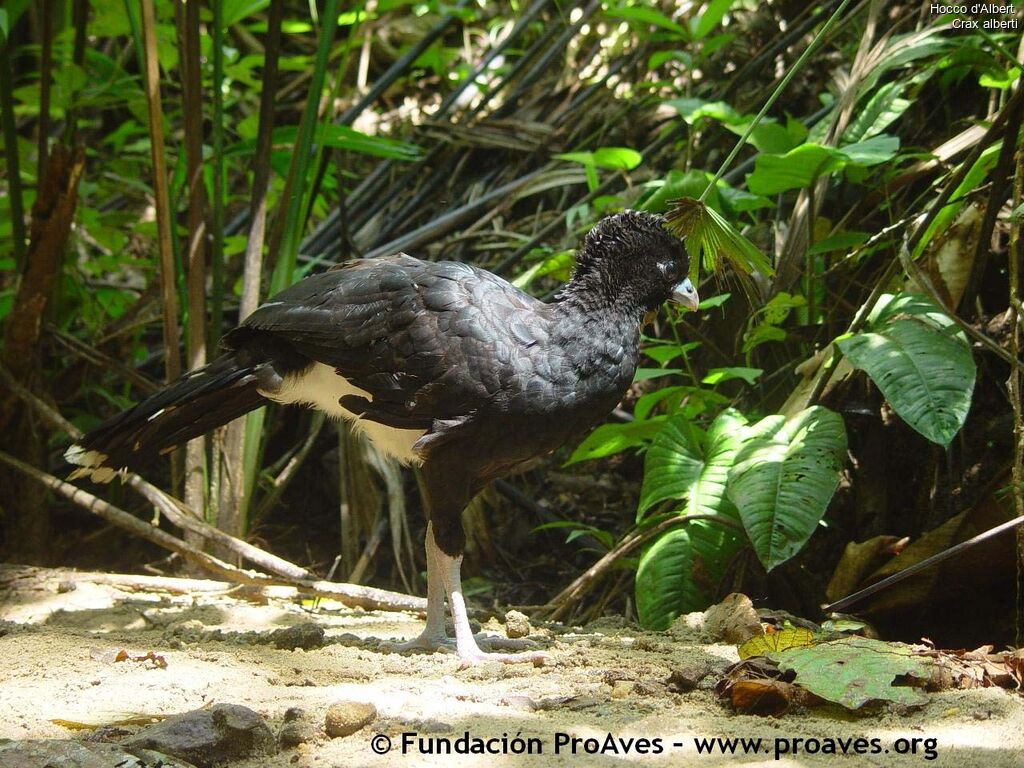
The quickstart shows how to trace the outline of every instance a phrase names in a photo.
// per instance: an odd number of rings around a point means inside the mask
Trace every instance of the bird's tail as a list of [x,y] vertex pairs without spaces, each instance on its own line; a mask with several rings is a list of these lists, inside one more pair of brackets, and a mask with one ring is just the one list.
[[108,482],[120,471],[138,469],[181,444],[241,416],[267,402],[257,390],[257,367],[240,364],[230,353],[182,377],[164,389],[130,409],[110,418],[91,431],[64,453],[65,460],[78,467],[70,474],[70,479],[85,476],[97,482]]

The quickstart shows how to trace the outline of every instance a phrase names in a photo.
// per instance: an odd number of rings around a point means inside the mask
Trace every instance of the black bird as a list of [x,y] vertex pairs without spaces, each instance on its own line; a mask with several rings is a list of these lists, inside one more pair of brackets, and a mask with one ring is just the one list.
[[487,483],[593,427],[616,406],[633,379],[639,356],[639,336],[645,315],[671,298],[694,310],[699,297],[687,277],[689,260],[681,242],[664,229],[662,217],[628,211],[602,219],[584,239],[572,278],[551,303],[542,303],[490,272],[457,262],[424,262],[406,255],[353,261],[302,280],[273,297],[223,338],[224,354],[131,409],[104,422],[66,452],[66,461],[79,466],[73,474],[106,483],[122,469],[134,470],[171,449],[268,402],[306,404],[355,423],[382,453],[420,469],[428,522],[426,540],[428,607],[425,631],[405,646],[432,649],[446,644],[444,602],[447,597],[455,628],[457,653],[467,664],[482,660],[537,661],[542,653],[494,654],[481,651],[470,629],[459,574],[465,541],[460,512]]

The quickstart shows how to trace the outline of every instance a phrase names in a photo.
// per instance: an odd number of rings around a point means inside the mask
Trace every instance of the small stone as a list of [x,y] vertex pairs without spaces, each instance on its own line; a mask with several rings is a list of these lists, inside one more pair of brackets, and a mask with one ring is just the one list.
[[271,754],[277,749],[272,732],[259,714],[241,705],[218,704],[208,709],[195,710],[171,717],[161,722],[143,729],[124,744],[130,750],[151,749],[189,761],[202,768],[250,756]]
[[314,741],[319,735],[319,730],[315,719],[304,710],[298,707],[291,707],[284,713],[284,723],[278,735],[278,743],[283,748],[291,748],[307,742]]
[[371,703],[347,701],[333,703],[328,709],[325,716],[325,730],[328,737],[333,738],[345,737],[355,733],[375,720],[377,716],[376,707]]
[[61,594],[68,593],[76,590],[77,586],[76,582],[69,580],[63,580],[58,583],[57,588],[57,592]]
[[634,692],[635,684],[633,681],[623,680],[616,680],[612,686],[611,697],[617,699],[622,699],[627,697]]
[[519,611],[511,610],[505,614],[505,630],[507,638],[522,638],[527,637],[533,632],[528,617]]
[[319,625],[312,622],[308,622],[288,627],[280,628],[270,633],[269,642],[279,649],[292,650],[300,649],[310,650],[322,647],[324,643],[325,630]]
[[695,664],[672,671],[665,682],[670,692],[685,693],[696,690],[701,681],[711,673],[711,665],[703,664]]

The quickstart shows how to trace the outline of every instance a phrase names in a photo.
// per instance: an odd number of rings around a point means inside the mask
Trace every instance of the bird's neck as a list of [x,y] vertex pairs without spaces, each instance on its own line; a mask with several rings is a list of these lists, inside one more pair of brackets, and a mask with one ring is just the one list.
[[566,312],[598,318],[603,317],[609,313],[621,317],[636,318],[638,323],[646,310],[628,285],[624,285],[613,277],[597,270],[578,271],[569,283],[565,285],[558,295],[559,302]]
[[553,330],[554,340],[577,362],[578,374],[585,376],[598,374],[600,369],[615,368],[604,372],[617,380],[622,375],[631,380],[638,357],[639,336],[644,316],[644,309],[615,301],[601,301],[591,290],[578,293],[564,294],[558,302]]

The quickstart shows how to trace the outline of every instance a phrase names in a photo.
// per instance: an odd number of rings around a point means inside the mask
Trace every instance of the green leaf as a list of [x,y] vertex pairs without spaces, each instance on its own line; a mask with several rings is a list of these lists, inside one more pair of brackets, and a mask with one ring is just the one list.
[[[315,129],[313,142],[328,147],[347,150],[382,158],[409,161],[417,160],[422,152],[419,146],[383,137],[368,135],[347,126],[332,124],[318,124]],[[288,147],[288,155],[291,156],[298,134],[298,126],[281,126],[272,132],[272,144],[276,146],[284,145]],[[250,154],[255,151],[256,138],[236,143],[225,151],[226,156]]]
[[1020,66],[1014,66],[1006,70],[995,73],[987,73],[980,76],[979,81],[979,85],[983,87],[1004,90],[1008,89],[1020,76],[1022,71]]
[[556,159],[579,163],[586,168],[600,167],[605,169],[622,170],[631,170],[637,167],[642,161],[642,155],[635,150],[624,147],[602,147],[592,152],[580,151],[556,154],[552,157]]
[[895,299],[889,295],[880,301],[869,320],[871,330],[839,339],[836,343],[852,365],[864,371],[874,382],[898,415],[910,426],[929,440],[947,447],[965,422],[970,406],[976,375],[976,369],[967,340],[939,309],[921,296],[904,295]]
[[778,415],[768,417],[749,428],[748,436],[729,475],[728,496],[735,505],[756,553],[766,569],[770,571],[797,554],[815,530],[839,482],[839,471],[845,456],[846,434],[842,418],[825,408],[815,405],[787,419]]
[[631,170],[640,165],[643,158],[640,152],[626,147],[603,147],[593,151],[593,162],[598,167],[608,169]]
[[701,310],[709,309],[721,306],[728,301],[731,296],[731,292],[723,292],[723,293],[715,295],[701,301],[698,307]]
[[643,25],[651,25],[688,37],[687,31],[681,26],[660,12],[649,7],[643,6],[621,6],[608,9],[604,12],[607,16]]
[[899,150],[900,142],[898,137],[882,134],[856,143],[843,146],[840,153],[851,163],[862,166],[871,166],[886,162],[894,157]]
[[683,344],[676,344],[672,343],[666,344],[654,344],[646,346],[642,349],[645,355],[662,365],[699,347],[701,342],[687,342]]
[[845,251],[857,247],[869,239],[871,233],[855,231],[841,232],[821,240],[817,242],[807,251],[807,255],[815,255],[840,250]]
[[269,5],[269,0],[222,0],[223,4],[222,15],[222,21],[225,28],[229,27],[262,10]]
[[853,119],[842,136],[846,142],[859,142],[881,133],[907,110],[913,101],[901,97],[907,84],[899,81],[884,84],[874,92],[862,110]]
[[664,104],[676,109],[687,124],[692,125],[702,118],[708,118],[721,121],[728,124],[740,121],[742,117],[735,109],[725,102],[710,102],[702,99],[689,97],[680,99],[666,100]]
[[995,143],[984,150],[969,170],[960,184],[952,194],[950,203],[943,207],[929,226],[915,247],[912,255],[916,258],[923,252],[935,235],[946,230],[958,216],[964,204],[967,200],[967,193],[979,186],[996,164],[1002,145],[1001,141]]
[[651,368],[638,368],[635,373],[633,382],[644,381],[671,375],[684,373],[679,369]]
[[711,0],[704,12],[700,17],[693,29],[693,38],[700,40],[707,36],[718,24],[731,7],[736,0]]
[[709,370],[708,374],[702,379],[702,383],[714,386],[719,383],[731,380],[741,379],[747,382],[748,384],[753,385],[763,372],[764,369],[744,367],[723,367]]
[[717,514],[730,513],[725,507],[731,507],[725,495],[727,478],[734,459],[742,444],[742,429],[747,423],[745,418],[734,409],[725,410],[711,423],[706,434],[691,424],[685,415],[679,414],[666,421],[654,440],[645,458],[644,477],[636,520],[640,522],[652,507],[668,499],[685,500],[686,504],[681,511],[687,514]]
[[[642,196],[638,202],[638,207],[643,210],[656,213],[664,213],[669,207],[671,201],[681,198],[698,198],[710,182],[713,176],[706,172],[692,169],[685,172],[671,169],[663,179],[650,182],[646,186],[653,190],[646,196]],[[715,205],[714,201],[709,198],[708,205]]]
[[927,696],[921,691],[906,685],[892,685],[897,678],[912,677],[923,683],[931,679],[934,666],[932,661],[915,653],[910,646],[860,637],[847,637],[828,642],[767,654],[784,671],[796,672],[795,683],[822,698],[850,709],[857,709],[870,701],[887,701],[905,705],[919,705],[927,701]]
[[554,275],[566,278],[570,275],[574,261],[574,257],[572,251],[561,251],[550,255],[534,264],[511,282],[514,286],[521,289],[525,289],[536,279],[550,275]]
[[635,447],[644,445],[654,438],[666,417],[660,416],[644,421],[636,421],[618,424],[604,424],[598,427],[579,444],[565,465],[605,457]]
[[[747,140],[752,145],[760,152],[774,154],[783,154],[795,148],[799,143],[786,128],[772,121],[762,120],[753,130]],[[726,125],[727,130],[735,134],[741,136],[745,133],[753,117],[749,115],[746,119]]]
[[732,556],[743,544],[742,538],[736,531],[711,521],[696,520],[667,532],[656,540],[641,556],[636,576],[635,591],[637,610],[641,625],[646,629],[666,630],[678,615],[705,609],[713,602],[717,589]]
[[747,176],[747,186],[750,191],[759,195],[774,195],[788,190],[806,188],[820,176],[842,168],[845,163],[845,158],[839,150],[811,143],[799,146],[782,156],[765,154],[757,155],[754,172]]

